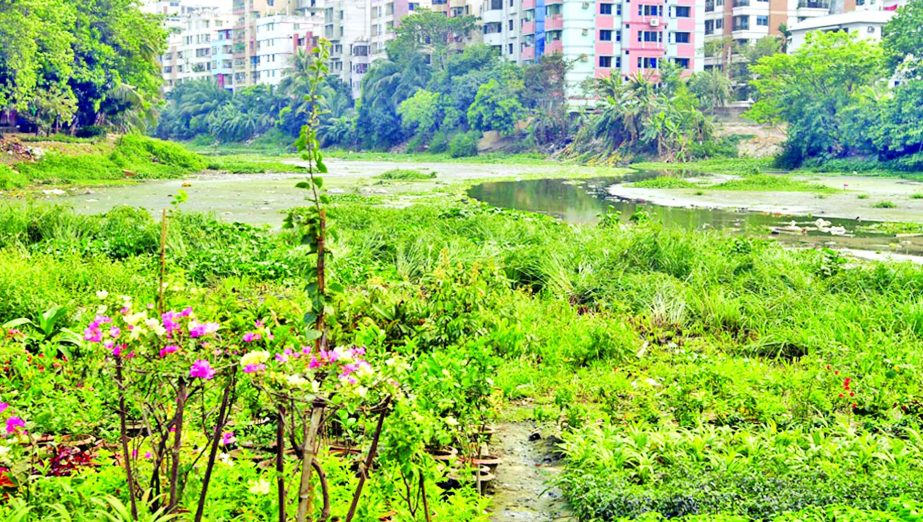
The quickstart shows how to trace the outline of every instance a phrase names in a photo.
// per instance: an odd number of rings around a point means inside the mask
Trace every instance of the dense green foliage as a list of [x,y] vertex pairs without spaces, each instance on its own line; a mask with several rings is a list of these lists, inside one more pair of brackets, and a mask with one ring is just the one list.
[[18,179],[38,183],[57,183],[86,182],[112,179],[133,178],[173,178],[204,170],[209,165],[204,158],[187,150],[181,145],[135,134],[127,134],[119,137],[110,153],[102,152],[78,155],[74,155],[48,151],[39,161],[17,163],[14,168],[20,175]]
[[156,59],[165,44],[165,34],[158,19],[141,13],[138,0],[91,0],[76,2],[61,0],[17,0],[0,3],[0,96],[0,108],[16,110],[26,122],[43,132],[84,126],[111,125],[121,129],[142,128],[151,121],[154,107],[159,96],[161,77]]
[[[769,56],[761,59],[751,68],[759,76],[751,82],[760,96],[749,114],[758,121],[788,123],[788,140],[778,163],[782,167],[810,166],[836,159],[859,156],[876,158],[891,170],[915,171],[923,169],[923,138],[919,130],[923,121],[923,89],[917,55],[921,52],[919,35],[921,2],[916,0],[903,6],[883,30],[884,38],[881,46],[845,32],[809,33],[805,44],[793,54]],[[889,86],[889,79],[900,80],[896,87]]]
[[[482,422],[487,396],[533,399],[535,419],[556,419],[564,429],[566,464],[562,485],[576,512],[588,520],[637,516],[649,510],[664,516],[725,514],[758,519],[827,520],[827,510],[848,509],[864,519],[900,520],[899,510],[887,499],[914,492],[923,478],[920,355],[923,321],[916,297],[923,288],[923,271],[910,265],[849,265],[833,251],[787,251],[767,241],[671,230],[644,220],[626,227],[574,228],[544,217],[497,211],[468,203],[445,201],[396,210],[353,195],[331,197],[330,219],[339,232],[332,244],[331,277],[346,289],[335,296],[329,326],[338,343],[363,343],[372,354],[406,353],[415,362],[408,382],[419,393],[412,407],[388,422],[382,441],[382,469],[372,480],[367,514],[376,516],[405,506],[390,485],[402,480],[388,459],[402,459],[404,443],[436,445],[452,431],[441,419]],[[77,328],[90,312],[82,308],[101,287],[149,302],[156,292],[158,226],[144,213],[122,208],[97,217],[80,217],[57,208],[5,206],[1,215],[0,320],[37,316],[57,304],[67,310],[62,326]],[[215,311],[234,329],[246,327],[245,311],[255,299],[291,317],[298,317],[299,282],[308,260],[295,249],[296,237],[179,212],[170,227],[168,275],[171,300]],[[92,380],[93,394],[68,386],[92,356],[73,352],[73,361],[50,373],[22,360],[0,382],[8,401],[11,380],[31,379],[32,387],[13,396],[36,433],[114,432],[113,399],[102,380]],[[86,505],[90,492],[120,495],[112,465],[66,478],[37,481],[38,510],[58,502],[70,508]],[[218,467],[214,513],[266,513],[261,497],[245,493],[263,474],[239,458],[234,468]],[[459,509],[452,520],[480,520],[472,496],[441,502],[433,495],[434,510]],[[351,479],[327,455],[328,478],[345,491]],[[267,431],[237,429],[238,437],[266,441]],[[65,483],[74,484],[75,494],[55,495]],[[247,408],[234,414],[245,425]]]

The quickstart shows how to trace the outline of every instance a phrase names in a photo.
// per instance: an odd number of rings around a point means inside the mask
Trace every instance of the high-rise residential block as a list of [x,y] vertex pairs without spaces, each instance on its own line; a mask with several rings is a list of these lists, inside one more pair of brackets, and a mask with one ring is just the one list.
[[626,77],[640,73],[655,80],[663,64],[668,61],[677,64],[688,74],[703,68],[704,23],[700,15],[704,9],[704,0],[488,0],[483,4],[481,14],[484,43],[493,46],[501,56],[522,63],[535,61],[546,55],[560,54],[570,66],[565,79],[569,98],[576,100],[581,97],[585,80],[617,74]]

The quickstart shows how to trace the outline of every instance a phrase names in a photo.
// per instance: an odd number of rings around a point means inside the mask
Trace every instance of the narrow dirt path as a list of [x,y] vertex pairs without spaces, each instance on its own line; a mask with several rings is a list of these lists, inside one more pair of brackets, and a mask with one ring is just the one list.
[[493,485],[493,522],[546,522],[575,520],[570,515],[560,490],[550,484],[561,469],[561,465],[554,456],[554,445],[545,438],[535,440],[538,429],[531,422],[508,422],[499,424],[491,446],[492,452],[502,457],[502,463],[496,470],[496,479]]

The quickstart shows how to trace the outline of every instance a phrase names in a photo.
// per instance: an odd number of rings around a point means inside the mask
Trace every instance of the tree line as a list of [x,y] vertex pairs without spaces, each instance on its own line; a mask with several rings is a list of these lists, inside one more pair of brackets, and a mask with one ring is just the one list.
[[0,110],[16,114],[25,129],[46,132],[81,129],[92,133],[94,128],[109,127],[123,130],[146,127],[154,122],[160,97],[161,76],[157,58],[165,47],[166,34],[159,20],[140,11],[138,0],[1,0],[0,8]]
[[808,34],[806,43],[792,54],[778,54],[762,58],[752,67],[756,77],[752,82],[758,98],[748,116],[760,122],[781,122],[787,125],[788,138],[782,153],[777,159],[778,165],[787,168],[809,165],[855,169],[874,169],[883,166],[898,170],[923,171],[923,37],[923,0],[913,0],[899,10],[883,29],[883,39],[880,43],[858,38],[846,32],[817,32]]

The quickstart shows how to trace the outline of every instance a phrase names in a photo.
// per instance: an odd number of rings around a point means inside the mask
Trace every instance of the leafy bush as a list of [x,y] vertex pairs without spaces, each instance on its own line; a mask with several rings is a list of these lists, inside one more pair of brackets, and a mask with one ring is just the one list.
[[79,138],[95,138],[102,137],[106,136],[107,132],[107,127],[90,125],[88,126],[79,127],[75,132],[75,136]]
[[896,203],[886,200],[885,200],[874,203],[872,206],[873,208],[886,209],[892,209],[897,207]]
[[478,153],[478,142],[480,138],[480,133],[475,131],[455,134],[449,141],[448,150],[450,157],[455,158],[476,156]]
[[120,138],[110,158],[115,165],[125,170],[132,171],[142,178],[146,177],[157,178],[176,177],[181,175],[204,170],[207,165],[206,161],[200,156],[175,143],[164,141],[135,134],[126,134]]

